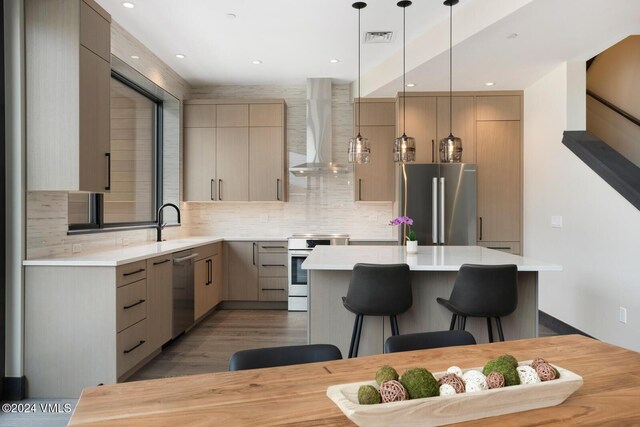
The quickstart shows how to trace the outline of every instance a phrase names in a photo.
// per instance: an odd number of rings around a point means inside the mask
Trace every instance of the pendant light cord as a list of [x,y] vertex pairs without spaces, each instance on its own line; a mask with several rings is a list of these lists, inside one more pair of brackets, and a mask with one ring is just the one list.
[[403,6],[403,135],[406,135],[406,6]]
[[361,135],[360,131],[361,123],[361,44],[360,40],[361,34],[361,9],[358,9],[358,137],[362,136]]
[[452,95],[452,13],[453,3],[451,3],[450,6],[450,49],[449,53],[450,59],[450,111],[450,136],[452,136],[452,102],[453,104]]

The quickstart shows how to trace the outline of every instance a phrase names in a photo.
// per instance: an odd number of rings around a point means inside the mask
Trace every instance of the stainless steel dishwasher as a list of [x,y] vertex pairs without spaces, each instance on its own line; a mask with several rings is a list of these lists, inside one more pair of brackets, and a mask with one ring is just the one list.
[[172,338],[175,338],[194,324],[194,260],[199,254],[189,250],[173,253],[173,331]]

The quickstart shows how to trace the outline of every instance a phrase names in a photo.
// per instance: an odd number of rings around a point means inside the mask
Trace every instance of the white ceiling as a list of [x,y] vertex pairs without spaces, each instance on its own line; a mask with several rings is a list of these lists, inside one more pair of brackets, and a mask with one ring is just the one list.
[[[307,77],[332,77],[338,82],[351,82],[357,78],[357,11],[351,7],[352,0],[131,0],[137,7],[125,9],[119,0],[97,0],[117,21],[192,85],[302,84]],[[640,34],[640,0],[462,0],[454,9],[454,90],[492,90],[525,89],[565,60],[585,60],[630,34]],[[448,41],[449,8],[442,5],[442,0],[416,0],[407,10],[407,81],[416,83],[415,91],[448,90]],[[362,31],[394,30],[394,41],[389,44],[362,45],[363,95],[391,96],[401,89],[402,11],[393,0],[370,0],[362,13]],[[506,39],[510,33],[518,33],[517,39]],[[497,84],[490,88],[483,85],[489,80]],[[338,64],[328,63],[333,57],[341,60]],[[237,19],[226,18],[228,13],[236,13]],[[263,60],[261,65],[252,65],[251,60]],[[187,58],[177,59],[175,53],[183,53]]]

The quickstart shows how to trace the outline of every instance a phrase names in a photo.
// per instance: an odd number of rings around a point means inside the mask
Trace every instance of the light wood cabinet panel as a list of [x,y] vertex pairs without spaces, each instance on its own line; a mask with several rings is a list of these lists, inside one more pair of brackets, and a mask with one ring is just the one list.
[[119,266],[116,270],[116,286],[118,287],[146,278],[147,274],[146,269],[146,261],[142,260],[143,261],[138,261]]
[[519,241],[521,226],[521,130],[519,121],[478,121],[477,126],[477,157],[478,217],[478,240],[489,241]]
[[216,200],[217,196],[216,173],[216,128],[184,128],[184,201],[203,201]]
[[249,109],[249,126],[256,127],[282,127],[283,123],[283,104],[250,104]]
[[393,126],[365,126],[360,129],[363,136],[369,139],[371,150],[370,163],[366,164],[355,164],[355,179],[354,184],[356,201],[390,201],[394,200],[394,181],[395,177],[392,150],[395,130]]
[[110,62],[111,58],[110,45],[110,18],[108,14],[93,1],[89,4],[83,0],[80,4],[80,44],[84,46],[106,61]]
[[[358,103],[357,98],[354,102],[354,120],[355,126],[361,125],[362,126],[395,126],[395,104],[392,102],[366,102]],[[358,114],[358,108],[360,108],[360,117]],[[362,122],[358,123],[360,119]],[[357,135],[357,128],[355,132]]]
[[[416,163],[432,163],[437,162],[437,135],[436,131],[437,121],[437,98],[434,96],[427,96],[423,97],[406,97],[406,135],[415,138],[416,144]],[[397,104],[396,136],[401,136],[405,130],[405,124],[404,105],[403,98],[399,96]]]
[[254,201],[283,201],[284,179],[284,164],[283,129],[280,127],[251,127],[249,131],[249,200]]
[[190,128],[193,127],[216,128],[216,105],[206,104],[184,104],[184,127]]
[[228,300],[235,301],[258,301],[258,251],[256,242],[225,242],[227,249],[227,284],[228,288],[226,293]]
[[[249,172],[248,168],[249,164],[249,128],[245,127],[240,127],[236,128],[216,128],[216,169],[218,182],[217,189],[218,190],[217,199],[221,201],[246,201],[249,197]],[[217,112],[220,113],[220,105]]]
[[288,301],[288,282],[287,277],[259,277],[259,290],[258,301]]
[[216,127],[245,127],[249,126],[249,104],[234,104],[232,105],[217,105],[216,118]]
[[221,249],[220,251],[212,256],[212,283],[209,285],[213,288],[211,295],[212,296],[211,307],[215,306],[221,302],[223,297],[223,272],[222,259],[223,257]]
[[288,273],[288,255],[285,251],[281,253],[259,253],[259,266],[258,273],[260,278],[267,277],[287,277]]
[[116,305],[117,333],[147,317],[147,285],[146,278],[142,280],[117,288],[116,295]]
[[262,253],[283,253],[281,252],[288,253],[288,245],[287,241],[269,241],[265,242],[259,242],[259,252]]
[[521,96],[477,96],[477,109],[476,116],[478,121],[514,120],[521,120]]
[[210,310],[210,303],[211,299],[210,292],[210,280],[211,272],[210,268],[211,258],[204,258],[206,259],[199,260],[194,263],[194,319],[197,320]]
[[[476,159],[474,97],[470,96],[460,97],[454,96],[452,106],[453,119],[451,125],[454,136],[461,138],[463,147],[462,158],[462,163],[475,163]],[[450,134],[450,97],[437,97],[437,122],[436,155],[439,159],[439,143],[440,139],[445,138]]]
[[150,259],[147,260],[147,307],[148,335],[149,345],[151,349],[158,349],[172,338],[173,304],[173,267],[172,256],[169,254],[163,256]]
[[147,323],[146,319],[139,322],[117,334],[117,354],[116,358],[117,362],[117,375],[119,379],[121,377],[141,361],[153,351],[148,344]]
[[476,245],[485,247],[489,249],[497,250],[517,255],[520,255],[520,242],[496,242],[482,241],[478,241]]

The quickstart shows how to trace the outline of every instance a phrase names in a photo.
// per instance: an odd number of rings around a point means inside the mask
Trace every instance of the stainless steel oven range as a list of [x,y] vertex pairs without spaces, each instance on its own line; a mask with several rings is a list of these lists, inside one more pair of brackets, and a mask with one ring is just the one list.
[[288,268],[288,311],[307,311],[308,280],[307,271],[301,267],[306,258],[316,245],[348,245],[349,239],[349,235],[339,234],[297,234],[288,238],[288,253],[289,257]]

